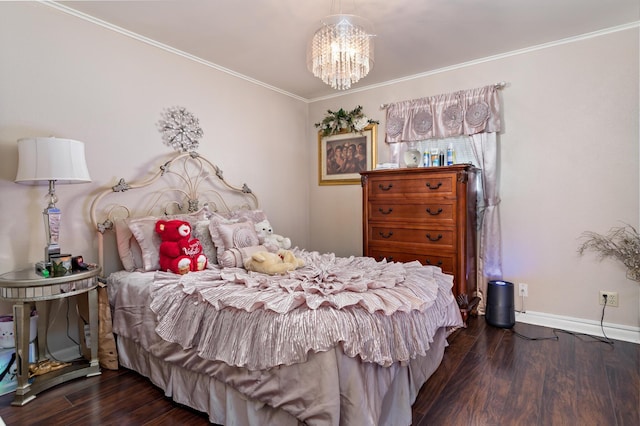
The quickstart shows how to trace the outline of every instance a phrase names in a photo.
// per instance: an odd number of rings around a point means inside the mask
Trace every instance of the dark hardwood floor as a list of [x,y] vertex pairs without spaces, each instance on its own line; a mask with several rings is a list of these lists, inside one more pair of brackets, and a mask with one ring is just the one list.
[[[589,338],[554,332],[550,329],[518,323],[514,329],[524,335],[532,337],[557,337],[557,340],[527,340],[516,336],[512,331],[491,327],[482,318],[471,318],[468,328],[459,330],[452,335],[442,365],[422,389],[413,408],[414,425],[640,425],[640,345],[618,341],[610,345]],[[0,396],[0,416],[7,425],[208,425],[207,416],[171,402],[146,379],[129,370],[121,369],[117,371],[104,370],[101,376],[78,380],[64,384],[43,393],[24,407],[11,407],[12,394]]]
[[414,425],[640,425],[640,345],[618,341],[609,345],[585,336],[576,336],[560,332],[554,333],[552,329],[517,323],[513,329],[526,337],[550,337],[558,340],[529,340],[516,336],[512,331],[491,327],[480,317],[472,320],[468,328],[457,332],[451,341],[442,364],[422,389],[414,405]]

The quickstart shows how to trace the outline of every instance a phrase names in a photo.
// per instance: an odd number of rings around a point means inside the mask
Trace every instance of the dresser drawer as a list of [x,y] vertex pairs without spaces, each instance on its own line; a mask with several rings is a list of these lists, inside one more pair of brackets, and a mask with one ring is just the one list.
[[445,200],[437,199],[429,202],[417,203],[407,203],[399,200],[377,201],[373,201],[367,205],[369,221],[374,221],[416,223],[436,223],[450,225],[455,225],[455,200]]
[[454,274],[456,258],[455,255],[428,253],[421,253],[409,250],[410,251],[405,252],[401,250],[387,250],[380,248],[372,247],[369,251],[368,255],[379,261],[386,259],[390,262],[405,262],[418,261],[424,265],[430,265],[440,267],[444,273],[450,274]]
[[431,246],[451,250],[455,248],[456,234],[455,229],[424,226],[399,225],[388,225],[384,224],[370,223],[368,227],[368,239],[369,243],[373,243],[378,242],[382,243],[415,244]]
[[[453,294],[471,301],[477,289],[476,226],[477,180],[480,170],[467,163],[443,167],[422,167],[361,172],[363,208],[363,251],[365,255],[381,260],[400,262],[418,261],[423,264],[439,267],[446,273],[453,275]],[[469,314],[468,305],[464,310],[463,317]]]
[[434,173],[426,175],[419,175],[403,178],[395,175],[369,177],[369,181],[367,185],[369,199],[413,198],[417,197],[422,198],[433,195],[447,197],[455,197],[456,187],[456,173]]

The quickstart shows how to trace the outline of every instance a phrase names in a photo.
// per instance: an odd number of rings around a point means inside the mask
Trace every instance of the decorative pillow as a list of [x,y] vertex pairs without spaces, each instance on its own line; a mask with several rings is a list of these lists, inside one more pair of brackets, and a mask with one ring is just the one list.
[[160,236],[155,233],[155,224],[158,218],[154,217],[144,217],[146,218],[131,219],[128,223],[130,229],[141,249],[143,265],[142,269],[145,271],[159,270],[159,249],[161,242]]
[[247,221],[252,221],[253,223],[257,223],[267,219],[266,213],[261,210],[257,210],[237,209],[239,210],[234,210],[228,213],[229,219],[234,219],[239,222]]
[[144,265],[142,259],[141,249],[130,229],[128,225],[128,219],[119,218],[119,219],[114,220],[115,231],[118,251],[124,270],[131,272],[143,268]]
[[210,222],[209,220],[203,220],[196,222],[195,226],[193,229],[193,237],[199,239],[202,246],[203,251],[208,260],[208,265],[212,265],[218,263],[217,257],[217,253],[216,248],[214,244],[209,230]]
[[266,251],[266,247],[260,245],[258,246],[253,246],[241,248],[233,248],[224,251],[222,255],[218,259],[218,264],[222,267],[239,267],[244,268],[244,261],[249,258],[255,253],[259,251]]
[[253,222],[248,221],[235,223],[223,222],[217,219],[211,218],[209,227],[211,238],[216,248],[218,258],[222,257],[223,253],[227,250],[234,248],[241,248],[255,246],[259,246],[259,240],[255,230]]

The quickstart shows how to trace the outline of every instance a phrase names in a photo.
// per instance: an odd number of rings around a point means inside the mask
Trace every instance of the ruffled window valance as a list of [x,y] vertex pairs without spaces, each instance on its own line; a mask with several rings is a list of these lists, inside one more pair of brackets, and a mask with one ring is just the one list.
[[389,104],[387,108],[385,142],[390,143],[420,141],[428,139],[439,139],[488,132],[497,132],[501,131],[500,108],[497,85],[491,85],[484,87]]

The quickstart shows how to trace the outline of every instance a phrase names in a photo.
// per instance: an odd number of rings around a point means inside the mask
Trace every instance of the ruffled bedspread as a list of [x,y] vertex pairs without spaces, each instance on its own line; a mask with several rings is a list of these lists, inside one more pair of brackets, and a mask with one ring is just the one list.
[[306,266],[283,276],[268,276],[236,268],[214,269],[183,275],[157,272],[151,292],[151,308],[157,317],[156,333],[166,341],[197,350],[200,357],[254,370],[262,370],[281,365],[289,365],[306,361],[308,352],[324,352],[340,344],[347,355],[384,366],[397,362],[404,362],[426,353],[439,327],[460,326],[462,322],[451,293],[452,277],[441,272],[439,268],[423,266],[416,262],[406,264],[378,262],[371,258],[359,257],[342,258],[329,254],[296,250],[296,255],[304,259]]

